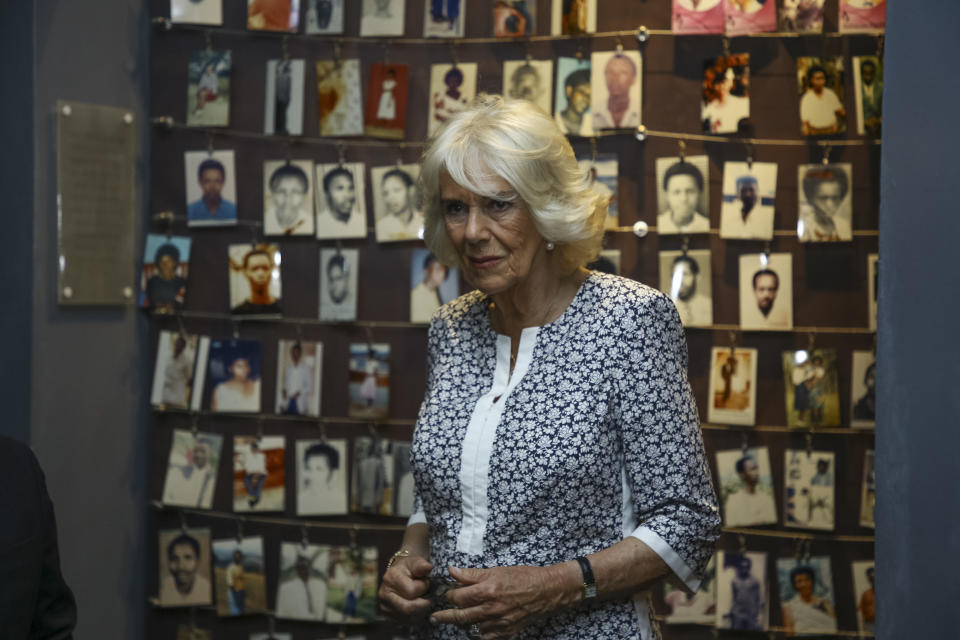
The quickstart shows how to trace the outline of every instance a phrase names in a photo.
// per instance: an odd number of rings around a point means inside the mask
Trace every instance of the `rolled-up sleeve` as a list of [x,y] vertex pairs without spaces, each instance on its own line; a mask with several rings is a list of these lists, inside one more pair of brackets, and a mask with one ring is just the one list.
[[687,375],[687,347],[682,325],[673,303],[664,295],[656,293],[624,320],[625,335],[632,335],[623,348],[624,361],[619,370],[618,411],[624,450],[624,471],[637,527],[631,534],[654,550],[689,589],[696,591],[721,529],[717,500],[703,446],[698,413]]

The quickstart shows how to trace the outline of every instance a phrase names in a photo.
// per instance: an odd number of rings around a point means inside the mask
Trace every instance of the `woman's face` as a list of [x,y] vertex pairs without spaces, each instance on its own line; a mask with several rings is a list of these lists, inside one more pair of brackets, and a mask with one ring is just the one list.
[[544,240],[537,230],[527,206],[508,182],[497,175],[490,179],[493,190],[503,199],[491,199],[473,192],[459,185],[445,172],[441,172],[439,179],[441,204],[447,233],[458,254],[461,267],[467,280],[488,295],[504,292],[529,278],[535,270],[548,268]]
[[382,189],[382,193],[387,212],[392,215],[398,215],[408,210],[410,197],[409,189],[402,179],[394,175],[389,177],[383,182]]
[[794,576],[794,586],[796,591],[804,598],[809,598],[813,591],[813,583],[809,576],[805,573],[800,573]]
[[247,360],[243,358],[239,358],[232,363],[230,369],[232,375],[235,380],[240,380],[245,381],[248,377],[250,373],[250,366]]

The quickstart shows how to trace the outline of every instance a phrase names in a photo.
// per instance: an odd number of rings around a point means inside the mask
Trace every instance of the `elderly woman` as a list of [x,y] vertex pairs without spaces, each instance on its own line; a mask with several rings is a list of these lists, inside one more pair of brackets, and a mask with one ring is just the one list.
[[[668,297],[634,281],[583,269],[600,251],[607,203],[589,187],[567,141],[549,117],[528,103],[484,96],[454,118],[434,137],[423,157],[421,174],[427,203],[425,237],[428,247],[447,264],[456,265],[477,289],[438,309],[430,324],[428,384],[410,452],[417,498],[401,547],[390,560],[378,595],[384,612],[415,627],[414,638],[549,638],[657,638],[646,590],[656,579],[671,572],[696,591],[718,532],[717,504],[703,450],[696,407],[686,378],[686,345],[677,312]],[[427,591],[440,581],[456,583],[442,598]]]

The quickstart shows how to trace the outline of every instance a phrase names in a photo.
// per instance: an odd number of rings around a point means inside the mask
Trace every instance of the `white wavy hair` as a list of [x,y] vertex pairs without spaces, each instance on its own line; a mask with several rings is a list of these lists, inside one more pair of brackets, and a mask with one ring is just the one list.
[[584,171],[579,166],[568,140],[548,115],[526,100],[505,100],[499,96],[481,94],[464,110],[454,115],[429,141],[421,162],[420,180],[423,192],[425,213],[424,239],[428,247],[444,264],[457,265],[459,257],[446,232],[439,190],[439,175],[444,170],[461,187],[490,199],[504,199],[489,179],[497,175],[509,183],[528,207],[537,230],[544,240],[553,242],[564,266],[570,268],[583,265],[595,258],[601,249],[608,202],[592,188]]

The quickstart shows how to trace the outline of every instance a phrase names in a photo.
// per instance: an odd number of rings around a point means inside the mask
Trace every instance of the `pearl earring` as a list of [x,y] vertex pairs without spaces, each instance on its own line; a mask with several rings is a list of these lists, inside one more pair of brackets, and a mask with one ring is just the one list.
[[555,244],[552,242],[548,241],[546,245],[546,250],[549,251],[553,251],[555,248]]

